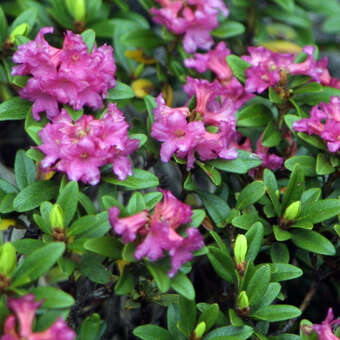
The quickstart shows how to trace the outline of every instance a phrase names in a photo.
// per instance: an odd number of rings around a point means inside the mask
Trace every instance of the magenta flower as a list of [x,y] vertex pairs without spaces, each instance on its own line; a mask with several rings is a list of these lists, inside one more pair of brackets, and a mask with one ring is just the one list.
[[164,25],[172,32],[176,34],[184,34],[183,46],[186,52],[190,53],[194,52],[199,48],[209,50],[213,44],[213,40],[210,34],[211,31],[218,26],[218,17],[219,11],[225,18],[228,14],[228,10],[222,0],[156,0],[161,6],[161,8],[153,8],[149,11],[154,15],[153,20],[157,23]]
[[273,52],[261,46],[262,47],[249,47],[248,49],[250,56],[242,56],[243,59],[251,65],[247,68],[245,72],[247,78],[245,88],[247,92],[252,93],[256,92],[261,93],[271,86],[278,84],[281,79],[280,71],[287,72],[289,65],[293,64],[294,60],[294,54],[282,54]]
[[51,167],[55,170],[65,172],[70,180],[79,181],[93,185],[97,184],[100,179],[100,167],[107,164],[112,164],[114,172],[120,180],[124,180],[128,175],[132,175],[132,165],[128,157],[132,153],[138,148],[139,141],[128,137],[128,125],[124,118],[123,114],[117,108],[115,104],[109,104],[107,112],[102,119],[97,120],[92,116],[84,115],[77,121],[73,123],[67,112],[63,109],[60,115],[55,118],[53,122],[48,124],[40,131],[39,135],[43,144],[37,147],[47,156],[42,161],[42,168],[46,169]]
[[228,81],[233,77],[233,73],[226,61],[226,57],[232,53],[226,46],[225,42],[220,42],[215,48],[204,54],[200,53],[195,53],[193,58],[186,59],[184,62],[185,66],[191,68],[195,68],[198,72],[202,73],[210,70],[214,72],[220,80]]
[[108,46],[94,47],[90,54],[81,36],[67,30],[62,49],[58,49],[51,46],[44,40],[44,35],[53,32],[53,27],[45,27],[40,30],[35,40],[20,46],[12,58],[18,65],[13,68],[12,75],[32,75],[27,84],[19,93],[21,97],[34,101],[32,111],[34,119],[40,120],[40,112],[45,111],[50,120],[59,114],[59,104],[68,104],[76,110],[80,110],[86,105],[94,109],[100,109],[103,105],[103,101],[109,89],[115,86],[114,76],[116,71],[112,47]]
[[[30,294],[18,299],[8,299],[8,307],[15,313],[6,318],[4,325],[4,333],[0,340],[19,340],[23,339],[32,340],[74,340],[76,336],[75,332],[70,328],[67,325],[63,319],[59,318],[54,324],[44,331],[40,332],[33,332],[32,327],[36,311],[42,303],[40,302],[35,302],[35,296]],[[16,324],[16,323],[18,323],[18,328]]]
[[314,324],[312,327],[313,330],[318,333],[319,340],[339,340],[339,339],[333,332],[332,328],[335,326],[339,326],[340,324],[340,319],[338,319],[334,320],[334,316],[333,312],[331,308],[329,308],[328,313],[325,320],[320,324]]
[[339,136],[340,132],[340,97],[331,97],[330,102],[328,103],[322,103],[319,105],[313,107],[310,113],[310,117],[301,119],[293,124],[293,128],[297,131],[307,133],[311,135],[316,135],[322,138],[326,143],[329,151],[333,152],[337,152],[340,148],[340,140]]
[[175,152],[179,157],[183,158],[187,157],[188,159],[187,167],[191,168],[194,161],[194,150],[205,131],[203,122],[190,122],[188,123],[186,118],[180,111],[174,111],[172,115],[155,121],[152,126],[151,135],[153,137],[159,141],[163,142],[160,153],[162,162],[168,162]]
[[262,136],[257,140],[255,153],[262,159],[262,162],[261,167],[263,168],[267,168],[272,170],[276,170],[282,167],[284,160],[283,158],[274,154],[269,153],[269,148],[264,146],[263,147],[262,140],[263,136]]
[[191,222],[192,211],[190,206],[178,200],[170,191],[160,190],[163,194],[163,201],[157,204],[154,209],[153,213],[143,211],[128,217],[118,218],[119,210],[117,207],[113,207],[109,210],[110,222],[115,232],[123,237],[124,243],[140,240],[134,254],[135,258],[139,260],[146,256],[151,261],[156,261],[164,256],[164,252],[168,252],[171,257],[171,269],[168,274],[171,277],[175,275],[183,263],[191,260],[193,251],[200,249],[204,245],[203,238],[197,229],[191,228],[186,229],[187,237],[182,236],[177,230],[183,225]]

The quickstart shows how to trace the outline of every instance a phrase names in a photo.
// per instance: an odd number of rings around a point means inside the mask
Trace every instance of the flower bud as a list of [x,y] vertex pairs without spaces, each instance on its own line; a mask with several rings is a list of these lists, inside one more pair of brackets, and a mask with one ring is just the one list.
[[234,247],[234,255],[236,264],[239,265],[243,263],[245,263],[245,259],[247,251],[247,240],[244,234],[239,234],[236,239]]
[[85,0],[65,0],[65,3],[69,12],[73,17],[76,21],[81,22],[85,21],[86,9],[86,7]]
[[300,215],[301,211],[301,201],[296,201],[292,203],[286,208],[286,209],[284,213],[284,217],[287,221],[291,221],[294,220]]
[[249,308],[249,300],[247,295],[245,291],[241,291],[238,296],[237,299],[237,309],[241,311],[250,309]]
[[27,23],[22,23],[19,25],[10,33],[9,38],[8,40],[12,43],[14,43],[17,35],[24,35],[28,32],[29,26]]
[[16,249],[15,248],[10,242],[7,242],[0,247],[0,274],[2,274],[6,277],[10,277],[13,273],[17,265]]
[[206,330],[206,323],[203,321],[199,323],[196,327],[194,331],[194,339],[201,339],[203,336]]
[[50,224],[52,229],[56,228],[63,229],[64,227],[64,216],[63,211],[59,204],[54,204],[54,205],[50,212]]

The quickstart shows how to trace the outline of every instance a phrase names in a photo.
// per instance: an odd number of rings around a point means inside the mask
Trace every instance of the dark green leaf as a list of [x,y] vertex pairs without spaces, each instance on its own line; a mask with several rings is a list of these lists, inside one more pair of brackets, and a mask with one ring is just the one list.
[[34,162],[29,158],[26,155],[24,150],[18,150],[15,159],[15,163],[14,165],[16,182],[19,189],[23,189],[34,182],[35,180],[36,174],[36,170]]
[[287,189],[284,193],[282,201],[282,208],[283,210],[293,202],[299,200],[304,190],[304,176],[299,164],[297,164],[294,168],[290,176],[290,177]]
[[254,181],[246,186],[240,193],[237,199],[237,203],[236,208],[240,210],[241,210],[255,203],[259,200],[261,199],[265,192],[265,186],[263,182],[261,181]]
[[123,35],[121,39],[122,39],[122,43],[130,47],[140,48],[153,49],[160,46],[164,44],[162,40],[155,34],[153,30],[149,29],[138,29],[140,30],[132,31]]
[[64,219],[65,225],[67,227],[72,220],[75,214],[77,208],[78,202],[79,192],[78,183],[74,181],[72,181],[67,184],[61,191],[59,195],[58,194],[57,202],[61,207],[63,211],[64,215]]
[[237,118],[237,125],[240,127],[258,127],[265,126],[269,123],[272,118],[272,116],[270,112],[266,106],[261,104],[253,104],[247,106],[241,110],[236,114]]
[[123,99],[129,99],[134,97],[134,92],[131,87],[121,82],[117,81],[116,86],[108,91],[107,97],[106,98],[113,101]]
[[191,282],[186,275],[180,272],[178,272],[176,276],[171,280],[171,288],[172,288],[181,295],[190,300],[194,300],[195,298],[195,291],[193,286]]
[[133,334],[139,338],[145,340],[156,340],[154,339],[161,340],[173,340],[168,331],[156,325],[148,324],[149,325],[145,325],[139,326],[133,330]]
[[1,103],[0,106],[0,121],[9,120],[18,120],[25,119],[27,111],[28,111],[32,104],[30,102],[19,97],[14,97],[10,99]]
[[243,82],[245,81],[245,70],[251,65],[239,57],[235,55],[229,55],[227,58],[227,62],[232,70],[234,74],[237,78]]
[[304,176],[310,176],[312,177],[316,175],[315,169],[316,163],[314,158],[310,156],[293,156],[285,161],[285,166],[288,170],[293,171],[295,165],[299,163],[300,169]]
[[245,30],[245,26],[241,23],[234,21],[230,20],[226,20],[219,24],[218,28],[217,28],[210,33],[214,36],[221,39],[225,39],[243,34]]
[[147,263],[147,267],[149,271],[155,280],[156,283],[160,291],[164,293],[168,291],[170,287],[170,280],[168,274],[161,265],[160,265],[153,263]]
[[289,305],[271,305],[269,306],[263,307],[259,309],[251,315],[251,317],[262,320],[273,322],[281,321],[295,318],[300,316],[301,312],[297,307]]
[[294,279],[303,275],[303,271],[299,268],[293,265],[288,264],[284,263],[275,263],[270,265],[271,267],[271,281],[276,282],[289,280]]
[[[261,265],[257,267],[254,273],[251,277],[247,286],[246,290],[249,300],[251,306],[255,305],[260,302],[261,299],[265,293],[267,289],[270,282],[271,274],[270,266],[267,264],[265,265]],[[261,282],[261,285],[259,285],[259,282]]]
[[103,256],[107,257],[111,259],[120,259],[121,257],[122,246],[120,242],[116,239],[113,238],[109,236],[105,236],[103,237],[91,239],[85,242],[84,244],[84,248],[90,251]]
[[226,327],[222,327],[215,329],[204,336],[203,340],[245,340],[247,339],[252,335],[254,331],[253,331],[252,327],[246,326],[237,327],[233,326],[224,326]]
[[218,275],[223,279],[228,282],[232,283],[235,279],[235,266],[233,261],[231,257],[224,252],[218,248],[211,246],[207,247],[209,248],[208,258],[211,264]]
[[183,334],[188,338],[189,338],[194,328],[196,321],[196,314],[197,314],[195,302],[191,300],[189,300],[184,297],[180,296],[179,301],[179,307],[180,317],[178,325],[178,327]]
[[71,307],[75,302],[74,298],[70,295],[61,290],[54,287],[46,286],[40,286],[42,287],[37,287],[30,290],[30,293],[33,293],[35,296],[37,301],[43,301],[42,308],[64,308]]

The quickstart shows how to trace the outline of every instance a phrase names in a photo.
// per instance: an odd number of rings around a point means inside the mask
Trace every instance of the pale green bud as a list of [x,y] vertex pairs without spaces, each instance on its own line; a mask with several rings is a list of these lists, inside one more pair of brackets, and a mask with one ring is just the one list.
[[203,336],[206,330],[206,323],[203,321],[199,323],[196,327],[194,331],[195,340],[196,339],[201,339]]
[[238,234],[236,239],[234,247],[234,255],[236,264],[241,264],[245,262],[245,259],[247,251],[247,240],[244,234]]
[[50,212],[50,224],[52,229],[57,228],[63,229],[64,227],[64,216],[63,211],[59,204],[54,204],[54,205]]
[[284,217],[287,221],[291,221],[294,220],[300,215],[301,211],[301,201],[296,201],[292,203],[286,208],[286,209],[284,213]]
[[65,3],[68,10],[73,17],[76,21],[81,22],[85,21],[86,11],[86,5],[85,0],[65,0]]
[[27,23],[23,23],[19,25],[10,33],[9,38],[8,40],[12,43],[14,43],[17,35],[24,35],[28,32],[29,28],[29,25]]
[[249,307],[249,300],[247,295],[245,291],[241,291],[238,296],[237,299],[237,309],[240,310],[248,309]]
[[10,242],[7,242],[0,247],[0,274],[2,274],[7,277],[10,277],[13,273],[17,265],[16,249],[15,248]]

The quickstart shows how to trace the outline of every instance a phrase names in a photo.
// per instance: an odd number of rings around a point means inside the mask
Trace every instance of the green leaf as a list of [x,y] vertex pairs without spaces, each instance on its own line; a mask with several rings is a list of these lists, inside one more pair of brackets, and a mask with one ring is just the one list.
[[56,204],[57,202],[61,207],[63,211],[64,216],[65,226],[68,226],[69,224],[72,220],[77,210],[79,193],[78,183],[74,181],[71,181],[63,188],[58,196]]
[[19,265],[14,273],[12,287],[20,286],[22,282],[27,283],[41,277],[49,271],[57,261],[61,257],[65,250],[65,244],[60,242],[52,242],[34,251],[23,261]]
[[[92,29],[87,29],[81,33],[81,36],[83,40],[87,46],[88,48],[88,52],[91,53],[94,45],[95,43],[96,35],[94,30]],[[73,1],[75,0],[70,0]]]
[[254,308],[254,311],[262,307],[270,305],[278,296],[281,290],[281,286],[279,283],[275,282],[271,282],[268,286],[268,287],[265,293],[259,302]]
[[218,186],[221,184],[222,180],[221,176],[218,170],[217,170],[213,167],[211,165],[196,161],[196,163],[207,175],[212,182],[217,186]]
[[275,239],[278,241],[286,241],[292,238],[292,234],[289,231],[281,229],[279,226],[275,225],[273,226],[273,230],[275,237]]
[[269,121],[264,131],[262,142],[262,145],[266,147],[273,147],[278,145],[281,141],[282,140],[280,132],[275,128],[274,124],[273,120]]
[[109,236],[105,236],[103,237],[91,239],[87,241],[83,244],[85,249],[100,255],[116,260],[121,258],[122,245],[121,244],[118,240],[113,238]]
[[61,290],[54,287],[48,286],[43,286],[30,289],[30,293],[34,294],[37,301],[43,301],[42,308],[67,308],[72,306],[75,302],[74,298],[70,295]]
[[294,279],[303,275],[303,271],[300,268],[293,265],[288,264],[284,263],[273,263],[275,264],[270,264],[271,268],[271,281],[276,282],[289,280]]
[[111,278],[112,275],[110,271],[108,271],[106,267],[101,263],[101,258],[93,256],[93,254],[91,255],[84,255],[81,259],[78,268],[81,273],[87,277],[92,281],[101,284],[105,284],[109,282]]
[[307,143],[319,149],[324,151],[328,151],[328,150],[325,143],[320,137],[315,135],[311,135],[311,136],[305,133],[299,132],[297,134],[299,138],[300,138]]
[[324,86],[322,91],[315,93],[315,92],[299,94],[294,97],[295,101],[299,102],[300,103],[307,104],[311,106],[317,105],[321,102],[326,102],[328,103],[331,97],[334,96],[340,96],[340,90],[335,88]]
[[145,193],[144,198],[147,211],[148,210],[150,210],[154,208],[156,204],[162,200],[163,196],[164,195],[160,192],[151,192],[146,194]]
[[215,271],[221,278],[230,283],[233,283],[235,279],[235,266],[233,261],[229,254],[227,254],[220,249],[209,245],[208,250],[209,248],[208,258]]
[[217,303],[214,303],[207,307],[201,314],[197,323],[198,324],[201,322],[205,322],[206,326],[206,331],[209,331],[215,324],[218,318],[220,310],[219,311],[219,307]]
[[139,326],[133,330],[133,334],[139,338],[145,340],[156,340],[154,339],[161,340],[173,340],[168,331],[161,327],[156,325],[148,324],[149,325],[145,325]]
[[99,318],[101,317],[97,314],[92,314],[92,315],[88,317],[82,322],[80,330],[80,339],[78,340],[99,340],[103,334],[104,331],[106,326],[104,321]]
[[149,271],[155,280],[156,283],[160,291],[164,293],[168,291],[170,287],[170,281],[169,277],[167,273],[162,266],[155,263],[147,263],[146,265]]
[[157,47],[161,46],[164,44],[163,40],[156,35],[153,30],[149,29],[141,29],[133,31],[127,33],[122,36],[121,40],[124,45],[131,47],[140,48],[153,49]]
[[299,94],[314,92],[319,92],[323,90],[323,88],[321,84],[314,82],[311,82],[303,84],[295,89],[294,90],[294,95]]
[[299,200],[304,190],[304,176],[299,164],[296,164],[294,167],[289,179],[288,186],[286,190],[283,195],[282,202],[282,210],[284,211],[288,205],[289,206],[292,202]]
[[195,291],[193,286],[191,282],[186,275],[180,272],[178,272],[176,276],[171,280],[171,288],[172,288],[181,295],[186,298],[190,300],[194,300],[195,298]]
[[31,159],[37,162],[40,162],[45,156],[40,150],[32,148],[30,148],[30,149],[26,151],[26,155]]
[[134,98],[134,92],[131,87],[121,82],[117,81],[116,84],[116,86],[108,91],[106,99],[114,101],[117,100]]
[[[265,293],[267,289],[270,282],[271,277],[271,273],[270,266],[267,264],[263,265],[261,265],[256,267],[256,269],[254,273],[251,277],[247,286],[247,287],[246,291],[249,299],[250,305],[253,306],[260,302],[261,299]],[[261,282],[261,285],[259,285],[259,282]]]
[[106,182],[117,185],[122,186],[128,189],[129,190],[136,190],[149,188],[158,186],[159,185],[159,181],[157,177],[153,174],[151,172],[139,169],[134,169],[133,172],[133,176],[128,176],[126,180],[122,181],[112,176],[105,177],[102,179]]
[[266,126],[271,120],[272,119],[272,115],[269,110],[265,105],[259,104],[251,104],[242,109],[236,114],[237,118],[237,125],[240,127],[259,127]]
[[119,279],[114,288],[116,294],[119,295],[126,295],[130,293],[134,287],[136,283],[136,279],[135,277],[130,271],[128,267],[124,267],[124,268],[123,272]]
[[237,199],[237,201],[236,208],[240,210],[241,210],[253,204],[259,200],[261,199],[265,192],[265,186],[263,182],[261,181],[254,181],[246,186],[240,193]]
[[188,338],[189,338],[193,331],[196,323],[196,316],[197,314],[195,302],[187,299],[184,297],[180,296],[179,301],[179,307],[180,317],[178,325],[179,330]]
[[251,326],[242,326],[238,327],[234,326],[224,326],[226,327],[222,327],[215,329],[204,336],[203,340],[245,340],[249,338],[253,333],[254,332]]
[[316,163],[315,159],[313,157],[309,156],[293,156],[285,161],[284,165],[288,170],[293,171],[295,165],[299,163],[300,169],[304,176],[310,176],[312,177],[316,175],[315,169]]
[[0,7],[0,42],[3,42],[7,37],[8,31],[7,33],[8,27],[7,20],[5,15],[1,6]]
[[230,172],[240,174],[245,174],[251,169],[261,165],[262,161],[257,155],[252,153],[241,150],[239,150],[239,155],[237,159],[231,160],[222,160],[220,159],[207,162],[214,167],[218,169],[226,172]]
[[316,173],[319,175],[327,175],[332,173],[336,170],[335,169],[331,164],[327,157],[324,153],[320,153],[317,155],[316,166]]
[[260,251],[264,235],[264,230],[263,226],[261,222],[257,222],[253,225],[252,225],[245,235],[247,239],[248,243],[248,249],[246,257],[247,262],[248,261],[254,261],[259,251]]
[[55,183],[50,181],[39,181],[25,187],[16,197],[13,203],[13,205],[16,211],[21,212],[32,210],[40,205],[44,201],[48,201],[55,197],[57,193],[58,189]]
[[245,71],[249,66],[250,68],[250,64],[245,61],[239,57],[235,55],[229,55],[227,58],[227,62],[232,70],[234,75],[241,81],[244,82],[245,80]]
[[1,103],[0,106],[0,121],[11,120],[18,120],[25,119],[27,111],[28,111],[32,104],[30,102],[19,97],[13,97],[8,100]]
[[335,216],[340,213],[340,200],[336,199],[326,199],[324,200],[320,200],[313,202],[307,202],[302,205],[300,216],[296,221],[296,225],[302,225],[307,222],[314,224],[322,222],[331,218]]
[[279,201],[279,199],[277,195],[278,190],[278,186],[276,178],[274,174],[271,170],[267,169],[265,169],[263,174],[263,178],[265,186],[266,186],[266,190],[269,196],[272,203],[277,216],[281,216],[281,205]]
[[229,20],[225,20],[219,24],[218,28],[217,28],[210,33],[215,37],[222,39],[226,39],[232,37],[237,36],[244,33],[245,31],[245,26],[242,24],[236,21]]
[[37,9],[33,7],[21,13],[12,23],[9,28],[9,34],[13,32],[15,29],[17,27],[23,23],[29,24],[28,25],[28,29],[27,34],[30,32],[34,25],[37,17]]
[[143,195],[139,192],[135,192],[131,197],[126,208],[127,210],[128,215],[133,215],[146,209],[145,201]]
[[289,263],[289,257],[290,259],[289,251],[286,245],[281,243],[273,243],[270,250],[270,255],[273,263]]
[[283,9],[287,11],[292,12],[294,11],[295,5],[294,0],[272,0],[277,4]]
[[192,220],[190,224],[191,226],[195,227],[199,227],[203,221],[206,216],[206,212],[202,209],[193,209]]
[[34,182],[35,180],[36,174],[36,170],[34,162],[29,158],[26,155],[24,150],[19,150],[16,154],[14,167],[15,173],[16,182],[19,189],[23,189]]
[[252,314],[250,316],[257,319],[266,321],[273,322],[281,321],[295,318],[300,316],[301,315],[301,311],[297,307],[289,305],[269,305],[271,306],[262,307]]
[[293,234],[292,240],[295,245],[300,248],[319,254],[333,256],[336,252],[334,245],[326,238],[322,235],[314,231],[310,230],[297,230],[292,232]]
[[13,246],[16,248],[17,252],[25,255],[29,255],[34,251],[40,248],[44,245],[43,241],[35,239],[32,239],[27,238],[23,239],[20,239],[13,242]]
[[230,209],[227,203],[220,197],[216,195],[204,192],[199,192],[199,196],[204,206],[213,220],[217,227],[222,227],[224,226],[226,222],[225,221],[228,213]]

